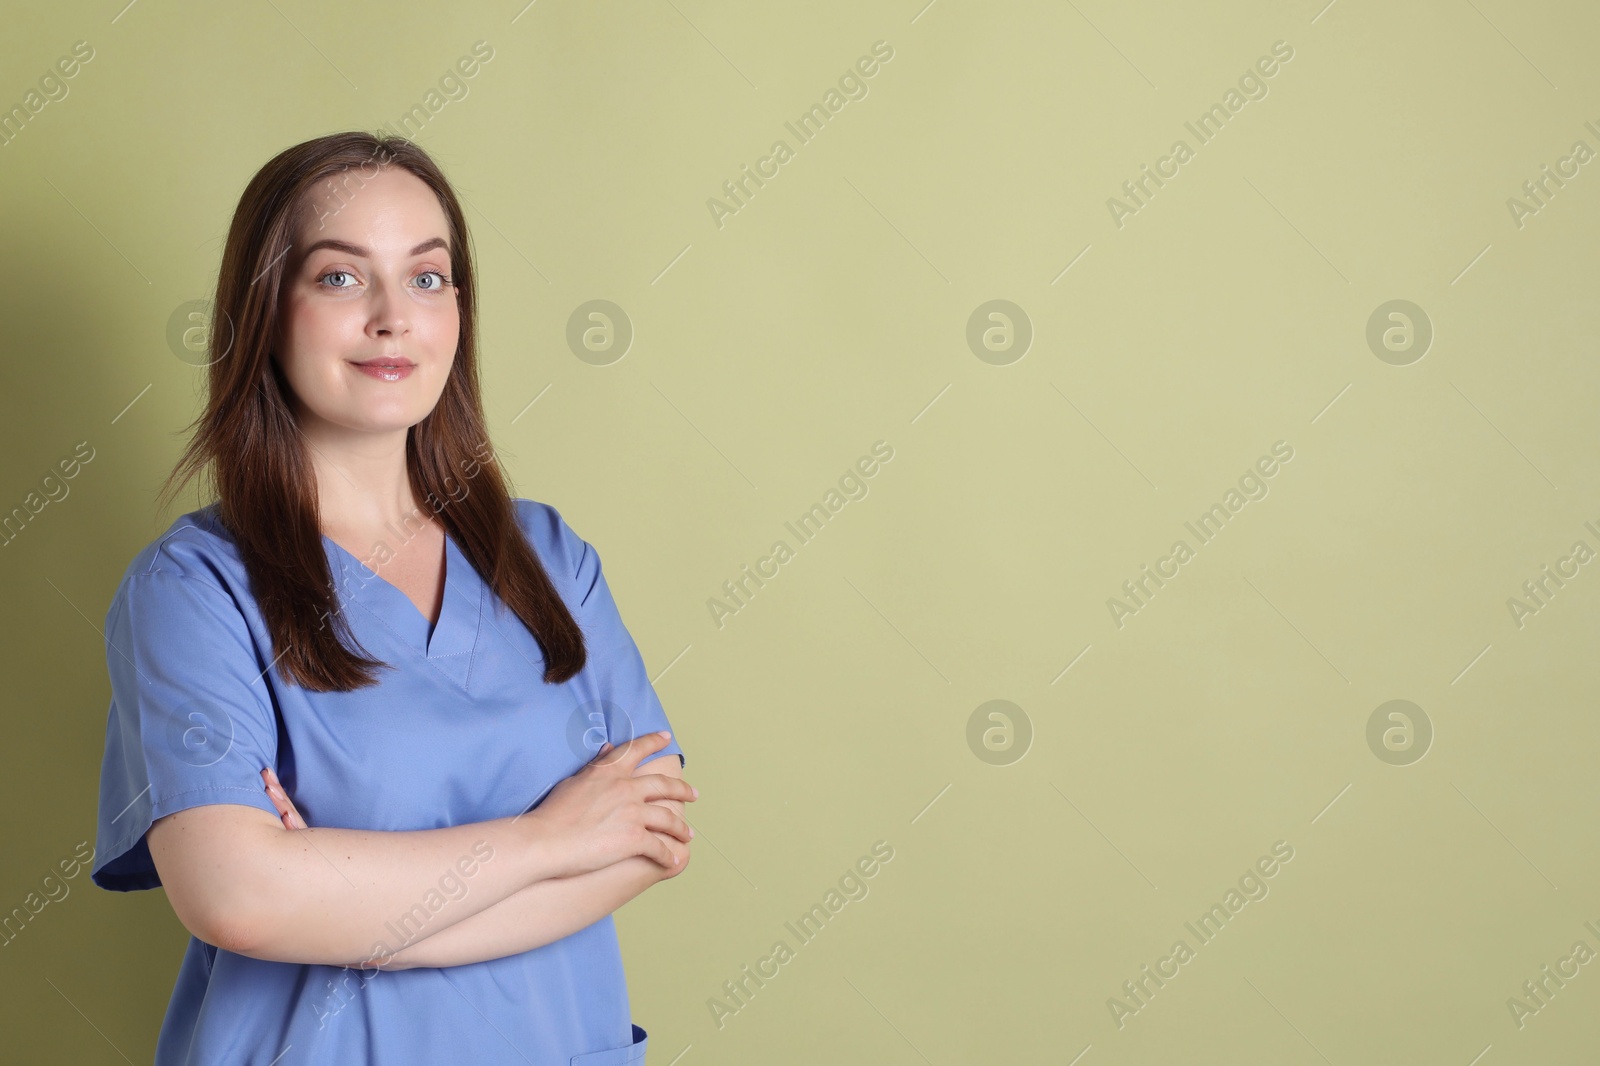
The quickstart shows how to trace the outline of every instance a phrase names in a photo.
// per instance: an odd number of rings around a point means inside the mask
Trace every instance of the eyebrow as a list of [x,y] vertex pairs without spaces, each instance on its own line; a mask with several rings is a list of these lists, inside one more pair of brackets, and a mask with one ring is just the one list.
[[[371,251],[365,248],[342,240],[325,238],[310,245],[303,254],[308,257],[315,251],[325,248],[336,250],[351,255],[364,258],[371,258]],[[414,257],[435,248],[449,248],[447,241],[441,237],[435,237],[424,241],[410,250],[409,256]]]

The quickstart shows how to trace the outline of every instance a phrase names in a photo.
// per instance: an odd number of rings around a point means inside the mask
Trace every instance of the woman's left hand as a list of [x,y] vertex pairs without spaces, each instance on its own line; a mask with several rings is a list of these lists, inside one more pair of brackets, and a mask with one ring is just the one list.
[[261,771],[266,791],[275,806],[286,829],[305,829],[309,827],[287,796],[276,776],[275,772],[269,767]]

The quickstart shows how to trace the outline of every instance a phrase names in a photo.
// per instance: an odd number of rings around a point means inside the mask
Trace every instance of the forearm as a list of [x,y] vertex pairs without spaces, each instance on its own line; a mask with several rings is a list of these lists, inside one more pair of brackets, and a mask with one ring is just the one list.
[[236,910],[242,916],[230,949],[257,959],[313,964],[344,964],[354,959],[380,964],[406,944],[447,929],[509,898],[526,886],[548,879],[554,869],[533,819],[526,815],[432,830],[394,832],[316,827],[286,833],[278,826],[264,826],[245,883],[250,886]]
[[[651,859],[636,855],[601,869],[576,876],[549,878],[527,885],[507,899],[449,927],[434,931],[395,954],[385,969],[454,966],[500,958],[549,944],[588,926],[610,914],[659,881],[677,876]],[[681,815],[685,806],[678,801],[656,800]]]
[[585,928],[616,910],[664,877],[661,865],[650,859],[635,855],[606,868],[576,876],[550,878],[525,886],[504,900],[446,928],[431,932],[394,954],[383,970],[462,965],[496,959],[540,947]]

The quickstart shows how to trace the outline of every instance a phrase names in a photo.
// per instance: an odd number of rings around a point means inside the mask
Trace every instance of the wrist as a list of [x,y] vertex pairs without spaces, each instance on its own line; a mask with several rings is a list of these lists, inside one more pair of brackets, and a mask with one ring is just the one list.
[[513,819],[509,827],[516,836],[516,848],[519,858],[519,881],[524,887],[550,878],[569,875],[563,866],[563,855],[559,846],[550,819],[537,807]]

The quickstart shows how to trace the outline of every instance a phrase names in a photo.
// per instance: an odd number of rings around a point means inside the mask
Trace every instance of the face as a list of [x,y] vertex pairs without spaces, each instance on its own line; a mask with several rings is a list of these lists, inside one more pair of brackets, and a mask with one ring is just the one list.
[[300,205],[293,247],[287,256],[279,309],[282,340],[276,356],[290,387],[301,428],[313,439],[363,434],[400,435],[427,416],[441,395],[456,352],[461,324],[445,215],[432,189],[401,166],[382,166],[375,177],[352,180],[338,199],[320,199]]

